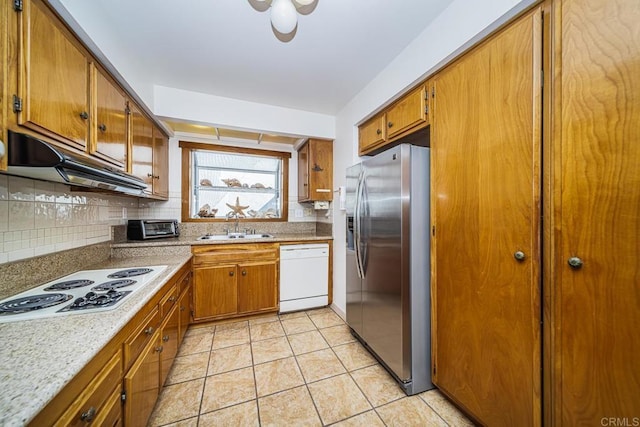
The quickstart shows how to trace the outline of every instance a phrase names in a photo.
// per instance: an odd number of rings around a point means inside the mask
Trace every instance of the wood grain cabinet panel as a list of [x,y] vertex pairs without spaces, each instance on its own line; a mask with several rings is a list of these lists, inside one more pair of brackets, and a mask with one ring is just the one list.
[[137,105],[129,100],[129,105],[130,147],[130,159],[129,172],[133,175],[143,180],[148,186],[144,192],[152,196],[154,183],[153,156],[153,148],[154,144],[152,123],[141,110]]
[[19,96],[22,100],[22,110],[17,117],[19,124],[52,136],[75,148],[86,150],[89,134],[90,113],[89,104],[89,59],[67,30],[57,21],[42,0],[25,0],[20,17],[21,21],[19,64],[18,78],[19,82]]
[[270,262],[266,263],[246,264],[239,264],[237,268],[238,272],[238,313],[250,313],[276,309],[278,308],[277,275],[277,267],[275,262]]
[[178,352],[179,344],[179,330],[180,312],[175,304],[167,315],[160,330],[161,344],[162,348],[160,358],[160,386],[164,385],[172,365]]
[[377,148],[386,142],[387,129],[386,120],[386,114],[379,114],[360,126],[359,131],[359,154],[365,154]]
[[331,201],[333,196],[333,141],[329,140],[310,139],[298,150],[298,187],[299,191],[298,200],[301,202],[316,201]]
[[98,67],[93,67],[93,72],[95,83],[95,118],[92,122],[93,141],[90,153],[112,163],[122,169],[126,168],[127,142],[127,104],[124,92],[114,83]]
[[540,381],[541,340],[540,329],[539,249],[541,124],[541,87],[540,83],[542,31],[541,9],[537,7],[439,73],[435,79],[435,112],[432,127],[432,216],[436,232],[432,240],[433,379],[436,385],[484,426],[533,426],[541,424]]
[[168,199],[169,193],[169,139],[158,127],[154,126],[153,129],[153,195],[162,199]]
[[125,425],[129,427],[145,427],[154,407],[160,390],[160,356],[161,352],[160,331],[156,330],[151,339],[131,368],[124,377],[124,385],[126,392],[126,397],[124,410],[125,414]]
[[194,320],[199,320],[237,313],[237,300],[238,294],[237,289],[236,268],[236,264],[226,264],[228,265],[214,266],[202,268],[199,267],[194,269]]
[[421,86],[404,96],[387,110],[386,115],[387,138],[391,139],[414,127],[426,122],[427,118],[427,94],[425,84]]
[[181,343],[183,341],[191,321],[192,313],[192,304],[193,296],[191,281],[191,274],[189,274],[188,279],[187,286],[184,287],[181,295],[178,301],[179,319],[179,342]]

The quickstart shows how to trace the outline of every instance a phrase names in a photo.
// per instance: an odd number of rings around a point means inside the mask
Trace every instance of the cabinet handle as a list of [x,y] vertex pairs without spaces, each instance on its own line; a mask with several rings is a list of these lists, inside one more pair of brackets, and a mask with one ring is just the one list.
[[525,255],[524,252],[520,251],[516,251],[514,254],[514,258],[518,261],[522,261],[525,259]]
[[170,336],[167,335],[163,336],[162,341],[164,342],[168,342],[170,338],[168,337]]
[[180,309],[181,312],[185,310],[185,307],[183,306],[181,306]]
[[230,271],[229,274],[229,276],[234,276],[234,271]]
[[95,408],[95,407],[92,406],[86,411],[82,413],[80,417],[81,421],[88,422],[94,421],[93,420],[97,412]]
[[394,122],[389,121],[387,125],[389,127],[387,128],[392,128],[394,124],[392,123]]
[[156,179],[160,179],[160,177],[161,176],[157,175],[153,177]]
[[159,346],[155,348],[155,351],[159,353],[161,353],[163,350],[163,346]]
[[376,132],[377,135],[381,135],[382,133],[381,129],[377,129]]
[[150,326],[146,329],[144,331],[145,334],[150,335],[154,332],[154,328]]
[[100,124],[98,127],[98,129],[102,132],[106,132],[107,128],[105,124]]
[[242,273],[243,276],[246,276],[247,275],[247,271],[245,270],[243,270]]
[[147,177],[152,178],[154,178],[154,174],[153,176],[150,172],[149,174],[148,172]]
[[175,302],[176,301],[176,297],[175,296],[171,296],[168,300],[171,302]]
[[80,117],[84,120],[87,120],[89,118],[89,114],[85,111],[84,111],[80,113]]
[[578,257],[572,257],[568,259],[568,263],[571,268],[576,269],[580,269],[583,265],[583,261]]

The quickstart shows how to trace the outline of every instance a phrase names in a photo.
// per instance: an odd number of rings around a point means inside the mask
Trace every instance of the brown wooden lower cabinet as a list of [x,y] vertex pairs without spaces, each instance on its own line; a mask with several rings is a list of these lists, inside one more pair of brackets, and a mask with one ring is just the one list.
[[179,345],[179,327],[180,313],[177,306],[174,306],[163,323],[160,333],[161,339],[160,381],[161,386],[165,383],[168,374],[177,354]]
[[272,309],[276,309],[278,305],[277,283],[273,283],[276,276],[276,263],[272,261],[271,262],[257,263],[251,264],[245,263],[237,265],[238,279],[238,284],[237,288],[238,296],[238,313],[249,313]]
[[125,423],[128,427],[145,426],[153,409],[160,390],[160,359],[161,353],[160,334],[157,329],[151,339],[124,378],[124,387],[126,395],[125,404]]

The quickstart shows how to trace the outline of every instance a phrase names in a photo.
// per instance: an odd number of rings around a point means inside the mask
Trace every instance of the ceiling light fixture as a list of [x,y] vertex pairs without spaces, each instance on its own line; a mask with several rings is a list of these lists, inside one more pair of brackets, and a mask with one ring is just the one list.
[[271,24],[276,33],[276,36],[280,35],[292,37],[297,27],[297,13],[308,14],[313,11],[318,0],[253,0],[254,5],[256,2],[260,7],[261,12],[271,7]]

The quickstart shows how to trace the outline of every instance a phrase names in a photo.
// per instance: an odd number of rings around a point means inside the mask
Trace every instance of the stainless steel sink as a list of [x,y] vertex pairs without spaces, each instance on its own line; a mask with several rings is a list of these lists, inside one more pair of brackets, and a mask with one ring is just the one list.
[[274,238],[274,236],[270,234],[262,233],[251,234],[239,233],[232,233],[228,234],[222,234],[218,235],[208,234],[200,237],[196,240],[228,240],[249,239]]

